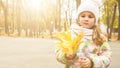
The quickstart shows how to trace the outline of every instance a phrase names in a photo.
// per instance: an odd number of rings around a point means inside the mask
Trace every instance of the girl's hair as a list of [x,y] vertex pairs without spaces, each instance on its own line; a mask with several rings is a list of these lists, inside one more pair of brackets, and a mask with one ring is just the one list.
[[101,37],[102,32],[101,31],[100,27],[96,25],[93,27],[93,33],[92,38],[94,42],[98,45],[102,45],[105,40]]

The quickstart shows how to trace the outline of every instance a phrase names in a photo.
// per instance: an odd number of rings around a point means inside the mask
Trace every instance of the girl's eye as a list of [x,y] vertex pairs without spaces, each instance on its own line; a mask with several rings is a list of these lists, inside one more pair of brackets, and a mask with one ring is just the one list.
[[94,18],[94,16],[90,16],[92,15],[88,16],[90,18]]
[[84,15],[80,17],[86,17]]

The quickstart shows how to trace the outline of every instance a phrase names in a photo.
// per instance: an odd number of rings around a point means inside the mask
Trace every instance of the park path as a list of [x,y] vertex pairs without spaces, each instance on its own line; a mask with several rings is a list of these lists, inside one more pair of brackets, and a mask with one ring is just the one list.
[[[6,37],[0,37],[0,68],[64,68],[64,65],[56,61],[54,53],[55,44],[54,41],[56,41],[52,39],[48,39],[32,38],[22,38]],[[120,54],[120,42],[109,42],[113,52],[112,57],[112,62],[109,68],[119,68],[120,66],[120,62],[119,64],[120,58],[119,60]]]

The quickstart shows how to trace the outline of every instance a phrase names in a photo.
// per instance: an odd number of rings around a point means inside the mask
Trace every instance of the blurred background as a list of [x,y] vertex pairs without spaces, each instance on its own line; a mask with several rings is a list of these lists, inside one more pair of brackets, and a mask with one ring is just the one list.
[[[55,35],[62,31],[66,31],[69,27],[71,24],[76,22],[76,14],[78,6],[85,0],[0,0],[0,68],[64,68],[64,65],[60,63],[56,60],[54,52],[55,48],[56,45],[54,41],[56,41],[54,38]],[[119,68],[120,66],[119,60],[120,52],[120,4],[120,0],[92,0],[95,1],[99,6],[100,16],[99,20],[100,26],[103,31],[107,32],[110,45],[113,53],[112,54],[112,61],[109,67],[110,68]]]
[[[71,24],[76,22],[76,11],[81,2],[85,0],[0,0],[0,36],[4,36],[21,37],[29,37],[46,38],[51,38],[58,32],[67,30],[66,29],[66,25],[70,26]],[[96,0],[99,1],[100,7],[99,5],[100,17],[100,23],[104,25],[105,29],[103,30],[106,30],[109,36],[107,37],[111,40],[120,40],[120,0]]]

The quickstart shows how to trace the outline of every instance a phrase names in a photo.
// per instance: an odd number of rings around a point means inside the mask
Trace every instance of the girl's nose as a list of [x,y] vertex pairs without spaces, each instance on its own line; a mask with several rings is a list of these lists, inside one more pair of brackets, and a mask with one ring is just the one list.
[[88,20],[89,18],[87,16],[83,19]]

